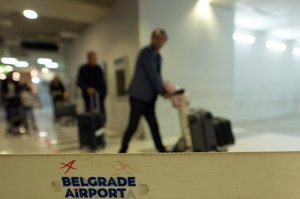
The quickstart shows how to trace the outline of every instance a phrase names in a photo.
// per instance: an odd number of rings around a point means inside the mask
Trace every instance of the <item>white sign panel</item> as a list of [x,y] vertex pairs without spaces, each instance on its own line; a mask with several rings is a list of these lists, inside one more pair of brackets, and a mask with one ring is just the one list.
[[300,199],[300,153],[227,153],[190,154],[117,155],[46,155],[0,155],[0,199],[54,199],[77,198],[126,198],[149,199],[243,199]]

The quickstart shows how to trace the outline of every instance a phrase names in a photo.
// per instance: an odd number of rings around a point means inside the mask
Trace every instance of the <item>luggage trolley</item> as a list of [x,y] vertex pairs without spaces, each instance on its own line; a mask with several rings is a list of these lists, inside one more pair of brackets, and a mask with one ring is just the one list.
[[218,117],[214,117],[212,113],[204,109],[189,109],[189,105],[186,103],[184,103],[184,90],[182,89],[170,95],[179,95],[181,102],[178,110],[182,136],[178,141],[174,147],[172,152],[198,152],[223,151],[221,152],[227,151],[229,146],[234,144],[235,141],[230,121],[226,119]]

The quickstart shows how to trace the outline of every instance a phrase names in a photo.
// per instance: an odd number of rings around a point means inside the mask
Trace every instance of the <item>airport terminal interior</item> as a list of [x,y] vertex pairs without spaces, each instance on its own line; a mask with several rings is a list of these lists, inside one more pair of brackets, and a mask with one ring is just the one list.
[[[183,89],[185,93],[167,97],[159,96],[156,105],[156,113],[162,142],[171,153],[186,129],[183,120],[189,123],[188,117],[191,111],[206,109],[215,118],[220,117],[230,121],[234,142],[225,146],[223,151],[234,152],[281,151],[300,151],[300,5],[298,0],[281,1],[277,0],[96,0],[0,0],[0,69],[1,91],[0,126],[0,154],[40,154],[83,153],[118,153],[124,133],[129,123],[130,107],[130,88],[135,71],[140,50],[151,44],[152,32],[159,28],[166,32],[168,38],[159,53],[163,59],[161,73],[164,81],[169,81],[177,91]],[[104,82],[107,88],[106,97],[98,97],[103,100],[106,119],[105,124],[95,137],[105,139],[105,144],[93,150],[81,144],[80,135],[90,130],[89,126],[81,127],[80,117],[87,112],[78,79],[81,65],[87,64],[91,51],[102,72],[98,79]],[[146,119],[142,118],[129,147],[128,153],[157,153]],[[11,102],[12,91],[17,93],[19,100]],[[53,89],[54,85],[59,85],[58,91]],[[175,105],[178,99],[182,100],[180,105]],[[101,105],[96,103],[96,109],[101,109]],[[93,78],[96,74],[92,74],[85,79]],[[194,151],[192,147],[185,151]],[[189,134],[194,130],[188,129]]]

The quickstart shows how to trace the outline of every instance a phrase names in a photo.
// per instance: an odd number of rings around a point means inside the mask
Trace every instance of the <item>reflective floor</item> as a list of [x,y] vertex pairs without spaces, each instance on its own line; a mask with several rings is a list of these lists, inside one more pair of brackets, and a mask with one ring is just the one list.
[[[29,153],[44,153],[88,153],[89,149],[79,149],[77,127],[77,125],[64,126],[58,123],[53,126],[52,112],[50,108],[49,109],[37,110],[36,113],[37,123],[39,128],[38,131],[32,131],[29,135],[17,136],[6,135],[5,132],[6,126],[2,119],[0,123],[1,128],[0,137],[0,154]],[[300,151],[300,114],[298,115],[291,115],[280,118],[261,121],[242,123],[233,125],[236,139],[236,144],[229,149],[230,152],[268,151]],[[131,143],[129,152],[135,153],[146,152],[155,152],[151,137],[147,135],[145,140],[134,139]],[[115,153],[118,151],[120,140],[120,136],[112,136],[108,128],[107,147],[103,150],[97,150],[96,153]],[[167,137],[163,136],[165,145],[170,149],[174,146],[179,136],[171,136]]]

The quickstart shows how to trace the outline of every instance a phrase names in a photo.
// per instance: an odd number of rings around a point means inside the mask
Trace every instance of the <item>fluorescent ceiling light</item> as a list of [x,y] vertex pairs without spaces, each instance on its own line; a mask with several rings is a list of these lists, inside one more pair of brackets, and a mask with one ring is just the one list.
[[254,36],[250,35],[237,32],[233,34],[233,39],[236,41],[243,42],[241,43],[251,44],[255,43],[256,40]]
[[24,16],[29,19],[37,19],[38,17],[38,15],[36,11],[28,9],[29,10],[24,10],[23,13]]
[[29,66],[29,63],[26,61],[19,61],[14,65],[17,67],[21,67],[25,68]]
[[53,62],[52,59],[48,58],[38,58],[37,61],[37,63],[41,65],[45,65]]
[[48,69],[49,68],[54,69],[59,68],[59,64],[56,62],[51,62],[53,63],[49,63],[45,65]]
[[277,42],[272,41],[268,41],[266,42],[266,46],[269,50],[270,49],[281,52],[285,52],[287,50],[287,46],[285,44]]
[[293,54],[297,56],[300,56],[300,48],[294,48],[293,50]]
[[5,64],[14,65],[18,63],[18,60],[16,58],[8,57],[2,57],[1,60],[2,63]]

